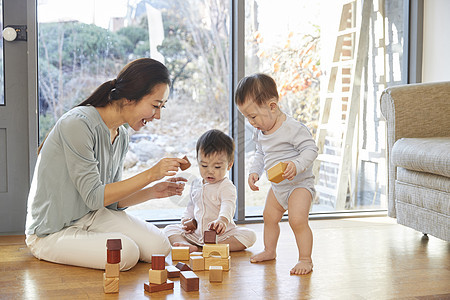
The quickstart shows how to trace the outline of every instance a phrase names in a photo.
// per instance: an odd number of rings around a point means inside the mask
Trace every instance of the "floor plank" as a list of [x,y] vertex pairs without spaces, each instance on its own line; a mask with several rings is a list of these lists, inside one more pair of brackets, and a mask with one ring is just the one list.
[[131,270],[120,274],[120,294],[103,294],[102,275],[103,271],[55,264],[35,259],[26,247],[23,236],[0,236],[0,299],[146,299],[150,298],[159,299],[418,299],[450,299],[450,243],[432,237],[424,238],[421,233],[395,223],[395,220],[387,217],[375,217],[371,218],[354,218],[334,220],[314,220],[310,222],[314,235],[314,247],[313,252],[314,270],[311,274],[303,276],[290,276],[289,271],[298,258],[294,237],[287,223],[281,223],[281,232],[276,260],[255,264],[249,262],[249,257],[262,249],[262,224],[243,225],[257,231],[258,241],[250,250],[232,253],[231,270],[225,273],[223,283],[209,283],[207,270],[195,272],[200,278],[200,292],[184,292],[175,278],[175,290],[149,294],[143,289],[144,282],[148,281],[148,270],[151,265],[141,262]]

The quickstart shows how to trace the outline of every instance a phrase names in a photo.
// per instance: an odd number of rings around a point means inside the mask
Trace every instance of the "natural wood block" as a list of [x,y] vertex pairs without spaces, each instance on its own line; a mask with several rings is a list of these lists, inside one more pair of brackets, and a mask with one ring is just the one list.
[[189,247],[172,247],[172,260],[183,260],[188,261],[190,256],[189,255]]
[[180,277],[180,284],[183,289],[188,292],[193,291],[198,291],[199,289],[199,279],[197,275],[194,272],[190,271],[182,271]]
[[187,157],[188,156],[183,156],[185,157],[181,158],[187,161],[187,163],[183,164],[180,165],[180,169],[183,171],[187,169],[191,166],[191,164]]
[[178,262],[176,265],[176,269],[177,268],[181,271],[192,271],[192,270],[187,264],[182,262]]
[[166,280],[168,281],[162,284],[144,283],[144,290],[150,293],[155,292],[166,290],[173,290],[174,286],[174,282],[169,280]]
[[222,282],[223,280],[223,267],[221,266],[210,266],[209,269],[209,281],[212,282]]
[[109,250],[108,248],[107,253],[107,263],[112,264],[116,264],[120,263],[121,259],[121,251],[119,250]]
[[108,239],[106,245],[107,249],[110,250],[121,250],[122,248],[121,239]]
[[118,293],[119,291],[119,277],[111,277],[113,278],[106,277],[106,273],[103,273],[103,283],[104,293]]
[[204,231],[204,237],[203,237],[205,245],[206,244],[216,244],[217,233],[213,230],[206,230],[208,231]]
[[185,227],[186,225],[186,230],[190,230],[194,231],[197,227],[197,221],[195,219],[191,219],[191,220],[185,222],[184,225]]
[[285,178],[282,177],[282,175],[286,169],[287,165],[286,163],[281,162],[270,168],[267,172],[269,182],[270,181],[276,183],[278,183],[284,180]]
[[150,269],[149,272],[149,283],[160,284],[166,283],[168,276],[167,270],[156,270]]
[[180,277],[180,269],[179,269],[176,267],[172,265],[168,266],[166,266],[165,269],[166,269],[168,274],[168,278],[171,278]]
[[203,257],[208,257],[211,255],[219,255],[223,258],[227,258],[230,256],[229,251],[229,245],[227,244],[205,244],[203,247]]
[[107,263],[105,266],[105,271],[106,277],[110,278],[115,277],[119,277],[120,271],[120,266],[117,262],[117,264],[111,264]]
[[195,256],[203,256],[203,252],[202,252],[196,251],[198,252],[194,252],[190,253],[190,257]]
[[212,266],[222,266],[224,271],[228,271],[230,269],[231,265],[230,261],[231,259],[231,257],[226,258],[222,258],[219,256],[213,256],[205,258],[205,270],[209,270],[209,267]]
[[192,270],[195,271],[203,271],[204,269],[204,258],[201,256],[191,256],[190,259],[189,264]]
[[164,270],[165,268],[165,256],[161,254],[155,254],[157,255],[152,255],[151,266],[153,270]]

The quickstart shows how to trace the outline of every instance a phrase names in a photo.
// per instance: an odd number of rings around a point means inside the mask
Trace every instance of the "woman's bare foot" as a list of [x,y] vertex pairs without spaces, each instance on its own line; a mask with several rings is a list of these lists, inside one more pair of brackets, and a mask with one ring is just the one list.
[[259,262],[270,260],[272,260],[276,258],[276,253],[275,251],[271,251],[265,250],[251,257],[250,262],[254,263]]
[[196,246],[191,244],[178,242],[173,243],[173,246],[176,247],[189,247],[189,253],[196,252],[200,250],[199,247]]
[[303,261],[301,260],[290,270],[290,274],[293,275],[303,275],[307,274],[311,272],[313,268],[313,264],[311,261],[303,260]]

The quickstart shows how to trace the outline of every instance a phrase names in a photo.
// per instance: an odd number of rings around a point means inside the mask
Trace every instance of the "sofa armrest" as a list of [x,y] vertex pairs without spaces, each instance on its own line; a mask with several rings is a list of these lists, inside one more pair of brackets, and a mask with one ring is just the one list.
[[381,96],[381,111],[386,120],[387,134],[387,154],[386,161],[388,165],[388,215],[392,217],[396,217],[394,195],[394,186],[396,178],[396,168],[390,161],[390,157],[393,145],[398,139],[402,138],[441,137],[450,136],[450,82],[441,82],[439,83],[429,83],[413,84],[391,87],[384,90]]

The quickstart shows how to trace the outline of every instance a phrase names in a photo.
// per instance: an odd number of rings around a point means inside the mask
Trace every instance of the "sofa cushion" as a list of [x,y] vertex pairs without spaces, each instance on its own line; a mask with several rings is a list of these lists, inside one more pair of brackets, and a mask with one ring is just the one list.
[[396,141],[392,149],[391,161],[396,166],[411,170],[430,173],[450,177],[450,137],[436,137],[432,138],[403,138]]
[[450,178],[448,177],[438,175],[425,172],[421,172],[409,170],[399,167],[397,169],[397,181],[420,186],[431,189],[445,192],[450,193]]

